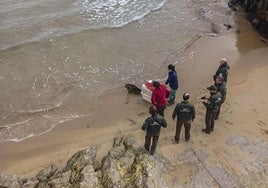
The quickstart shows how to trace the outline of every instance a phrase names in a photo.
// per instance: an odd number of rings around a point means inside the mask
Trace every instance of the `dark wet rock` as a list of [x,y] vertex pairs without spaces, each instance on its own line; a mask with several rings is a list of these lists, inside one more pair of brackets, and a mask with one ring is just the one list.
[[262,36],[266,38],[268,38],[268,1],[266,0],[230,0],[228,3],[229,8],[232,10],[236,11],[240,8],[237,7],[242,7],[247,16],[246,16],[249,21],[256,29],[260,34]]

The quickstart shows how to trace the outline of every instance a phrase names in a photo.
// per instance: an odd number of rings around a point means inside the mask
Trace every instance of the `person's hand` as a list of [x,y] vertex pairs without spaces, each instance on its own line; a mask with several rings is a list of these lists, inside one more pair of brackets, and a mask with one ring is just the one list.
[[206,96],[202,96],[201,99],[204,100],[208,99],[208,97]]

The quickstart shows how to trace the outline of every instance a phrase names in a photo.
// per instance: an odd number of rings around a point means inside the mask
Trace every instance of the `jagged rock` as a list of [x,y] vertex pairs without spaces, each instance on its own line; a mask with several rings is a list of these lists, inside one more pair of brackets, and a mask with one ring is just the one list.
[[[115,144],[116,145],[103,160],[101,170],[103,175],[102,178],[102,182],[103,186],[108,188],[119,187],[125,187],[129,188],[140,187],[163,187],[158,185],[159,180],[164,182],[160,175],[162,171],[160,169],[153,171],[153,169],[156,169],[156,164],[153,157],[148,155],[145,150],[141,150],[133,149],[133,140],[129,137],[123,139],[123,142],[120,141],[121,145]],[[118,137],[115,141],[119,141]]]
[[[80,151],[73,155],[66,165],[64,171],[58,173],[54,165],[49,166],[38,173],[37,178],[30,178],[26,179],[20,178],[14,175],[5,175],[1,174],[0,179],[0,188],[94,188],[135,188],[139,187],[150,188],[160,188],[165,187],[169,188],[190,187],[256,187],[260,188],[264,187],[268,184],[267,171],[268,173],[267,160],[268,147],[266,142],[262,140],[250,143],[246,137],[242,136],[234,136],[229,138],[225,143],[230,147],[236,147],[244,152],[255,154],[255,158],[253,158],[236,161],[248,174],[234,174],[227,169],[213,166],[207,162],[209,155],[204,151],[191,148],[185,150],[175,155],[175,163],[168,160],[157,152],[153,156],[149,155],[143,147],[137,148],[133,147],[134,140],[130,137],[125,137],[119,136],[114,139],[113,148],[108,153],[100,162],[96,161],[96,147]],[[182,182],[171,180],[170,176],[174,177],[178,174],[171,174],[170,170],[180,170],[187,166],[190,167],[188,172],[189,180]]]
[[43,182],[39,182],[34,188],[56,188],[54,184],[50,182],[42,181]]
[[64,167],[63,172],[70,170],[83,169],[83,167],[89,164],[93,164],[93,163],[95,160],[97,152],[97,148],[95,147],[91,147],[93,148],[83,150],[76,153],[69,159],[66,166]]
[[71,172],[71,170],[70,170],[68,171],[67,171],[63,173],[59,173],[57,178],[51,180],[51,181],[55,186],[57,188],[65,188],[70,187],[70,183],[69,183]]
[[113,145],[113,148],[120,146],[121,142],[122,142],[123,138],[122,136],[118,136],[116,137],[115,137]]
[[38,184],[38,180],[34,177],[32,178],[24,179],[23,182],[23,186],[21,187],[26,188],[30,188],[34,187],[34,185]]
[[82,170],[81,174],[83,177],[83,179],[81,183],[80,184],[80,188],[101,188],[103,187],[99,181],[98,177],[98,173],[96,172],[95,171],[92,165],[88,165]]
[[21,187],[20,178],[19,178],[15,175],[8,175],[0,174],[0,188],[19,188]]
[[133,149],[133,144],[136,142],[130,137],[126,137],[128,138],[124,139],[123,143],[126,150]]
[[53,176],[54,176],[58,169],[58,167],[54,164],[52,164],[47,167],[41,170],[36,176],[36,178],[40,181],[46,181]]
[[72,156],[70,160],[67,163],[67,164],[63,170],[63,172],[68,171],[66,170],[71,170],[70,183],[72,184],[76,182],[80,182],[81,178],[81,172],[84,168],[85,166],[89,165],[93,165],[94,162],[96,157],[97,149],[96,147],[91,147],[93,148],[83,150],[78,152]]

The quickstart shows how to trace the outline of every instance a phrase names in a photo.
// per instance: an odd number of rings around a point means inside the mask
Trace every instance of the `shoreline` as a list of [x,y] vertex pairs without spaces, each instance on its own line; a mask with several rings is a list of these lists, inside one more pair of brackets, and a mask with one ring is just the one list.
[[[191,101],[195,104],[197,112],[197,117],[192,127],[190,144],[183,142],[178,145],[174,145],[172,141],[175,130],[175,123],[171,118],[171,113],[175,106],[167,107],[165,114],[168,124],[168,128],[162,130],[157,151],[171,157],[174,153],[189,147],[205,147],[202,143],[216,142],[215,137],[222,136],[219,140],[224,142],[227,136],[233,132],[229,129],[232,129],[239,134],[240,122],[254,122],[255,117],[247,116],[250,112],[253,104],[247,105],[249,111],[244,112],[240,109],[245,98],[240,96],[247,93],[252,101],[257,93],[248,93],[246,92],[257,88],[250,85],[256,78],[266,78],[257,85],[263,87],[267,80],[264,70],[268,69],[265,59],[267,60],[267,44],[261,43],[257,33],[251,29],[240,34],[236,34],[232,32],[227,32],[215,37],[204,35],[194,42],[181,53],[177,56],[184,57],[194,52],[193,57],[176,67],[180,81],[180,88],[177,94],[176,102],[180,102],[182,93],[186,91],[190,92],[191,96]],[[69,158],[76,152],[87,147],[94,146],[98,146],[99,150],[98,154],[100,159],[112,145],[112,141],[115,136],[122,135],[130,135],[134,137],[137,142],[136,146],[143,146],[145,133],[139,129],[144,119],[149,116],[147,111],[150,104],[143,100],[141,96],[128,94],[126,88],[122,87],[109,91],[101,96],[103,100],[99,101],[98,106],[91,115],[81,119],[70,121],[58,126],[50,132],[40,136],[27,139],[21,142],[6,142],[0,143],[0,173],[15,174],[25,176],[32,176],[37,174],[41,169],[54,162],[60,169],[64,166]],[[228,88],[227,101],[223,108],[222,116],[216,123],[216,133],[208,136],[202,134],[201,130],[204,126],[204,109],[199,100],[200,96],[207,92],[204,88],[212,83],[212,77],[218,66],[218,62],[221,57],[225,57],[230,61],[231,69],[229,77]],[[243,127],[242,133],[246,134],[253,140],[258,138],[262,135],[250,126]],[[265,123],[261,129],[268,130],[267,119],[265,112],[258,114],[260,121]],[[238,111],[240,113],[228,113],[228,107]],[[231,122],[237,126],[234,127],[228,127],[227,121]],[[213,153],[213,148],[206,147],[208,151]],[[262,88],[262,94],[267,93],[266,88]],[[258,63],[250,63],[255,57]],[[263,109],[268,111],[267,107],[264,106],[259,109]],[[233,101],[238,101],[238,104],[232,105]],[[250,44],[243,46],[248,40]],[[267,141],[267,135],[262,138]],[[263,99],[267,105],[267,99]],[[260,107],[257,103],[255,108]],[[222,144],[217,142],[216,146]],[[166,73],[163,69],[163,75]],[[249,131],[253,131],[252,135]]]

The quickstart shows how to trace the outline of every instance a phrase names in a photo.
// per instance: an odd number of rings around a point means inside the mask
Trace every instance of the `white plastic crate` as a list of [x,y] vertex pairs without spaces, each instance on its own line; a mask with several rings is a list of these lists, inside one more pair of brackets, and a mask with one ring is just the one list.
[[[148,87],[147,89],[146,84],[143,84],[142,87],[142,92],[141,90],[142,97],[144,100],[150,103],[151,103],[151,100],[152,92]],[[152,83],[151,79],[150,81],[147,82]]]

